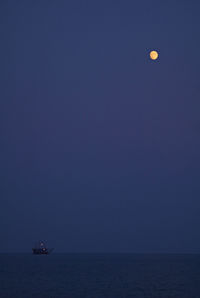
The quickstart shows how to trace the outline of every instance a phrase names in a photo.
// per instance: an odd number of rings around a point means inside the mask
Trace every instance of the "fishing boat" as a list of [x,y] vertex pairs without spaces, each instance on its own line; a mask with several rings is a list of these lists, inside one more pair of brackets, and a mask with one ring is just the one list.
[[47,248],[47,247],[44,241],[40,241],[35,244],[35,247],[32,248],[32,251],[34,255],[47,255],[51,253],[53,249],[51,249]]

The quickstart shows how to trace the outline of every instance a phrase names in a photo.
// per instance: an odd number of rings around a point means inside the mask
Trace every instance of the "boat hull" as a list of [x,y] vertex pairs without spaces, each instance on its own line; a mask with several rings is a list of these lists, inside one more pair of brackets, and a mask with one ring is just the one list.
[[41,249],[37,249],[33,248],[32,251],[34,255],[46,255],[50,254],[51,251],[50,251],[46,249],[45,250]]

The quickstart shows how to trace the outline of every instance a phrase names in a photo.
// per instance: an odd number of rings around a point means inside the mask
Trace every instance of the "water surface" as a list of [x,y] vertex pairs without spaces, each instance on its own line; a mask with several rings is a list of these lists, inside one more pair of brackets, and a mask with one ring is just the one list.
[[168,298],[172,297],[177,298],[200,298],[200,255],[154,255],[120,254],[54,254],[47,256],[39,256],[28,254],[0,254],[0,297],[19,298],[29,298],[33,297],[42,298],[100,298],[129,298],[133,297],[142,298]]

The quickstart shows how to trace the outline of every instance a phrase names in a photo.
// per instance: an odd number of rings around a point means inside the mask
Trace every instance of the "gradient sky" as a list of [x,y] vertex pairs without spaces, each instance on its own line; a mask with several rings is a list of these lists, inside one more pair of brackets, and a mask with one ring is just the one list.
[[[30,251],[35,240],[44,239],[59,252],[200,252],[200,83],[200,34],[199,1],[151,1],[147,0],[129,1],[92,0],[86,1],[71,0],[47,1],[4,1],[0,2],[0,145],[0,252]],[[160,58],[156,61],[149,60],[149,52],[152,48],[158,50]]]

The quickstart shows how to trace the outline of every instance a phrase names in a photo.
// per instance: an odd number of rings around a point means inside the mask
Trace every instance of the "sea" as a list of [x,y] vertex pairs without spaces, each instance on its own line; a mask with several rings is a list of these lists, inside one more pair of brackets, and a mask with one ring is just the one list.
[[140,298],[200,298],[200,255],[151,254],[62,254],[52,253],[51,255],[13,254],[0,254],[0,298],[52,298],[129,298],[133,297]]

